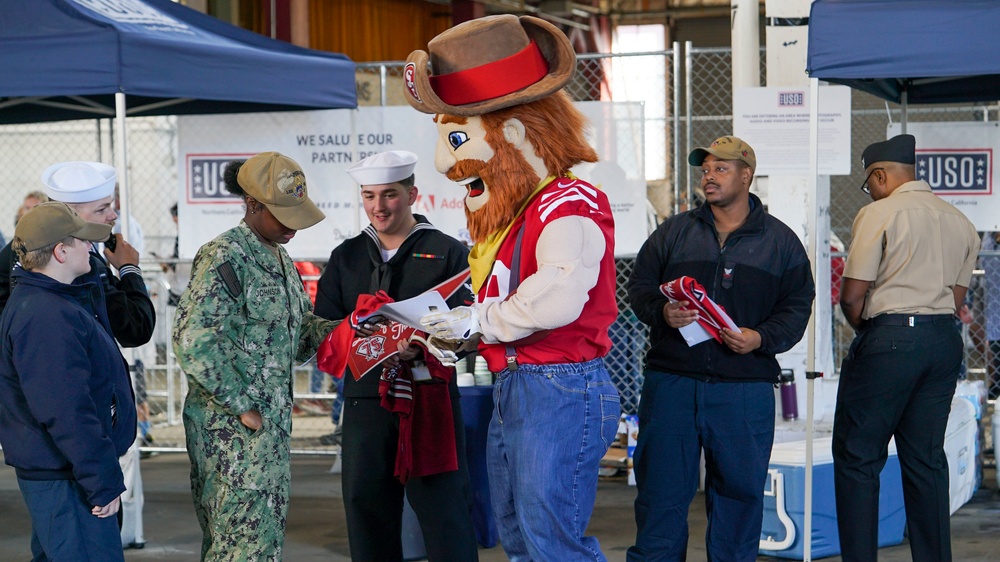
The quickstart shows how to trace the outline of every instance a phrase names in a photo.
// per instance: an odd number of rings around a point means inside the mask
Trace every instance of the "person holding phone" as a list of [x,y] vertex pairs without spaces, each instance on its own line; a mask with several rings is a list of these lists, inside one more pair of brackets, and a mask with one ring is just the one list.
[[[77,279],[73,283],[92,281],[103,285],[104,304],[103,308],[108,317],[114,337],[121,346],[128,348],[141,346],[151,339],[155,323],[155,312],[139,267],[139,252],[119,234],[114,234],[115,245],[106,244],[101,253],[99,243],[90,244],[90,271]],[[48,167],[42,174],[43,191],[51,200],[65,203],[85,221],[113,225],[118,217],[114,209],[115,191],[117,175],[114,167],[98,162],[61,162]],[[0,252],[0,312],[5,307],[14,282],[10,274],[18,265],[8,243]],[[118,273],[114,274],[109,266],[113,267]]]

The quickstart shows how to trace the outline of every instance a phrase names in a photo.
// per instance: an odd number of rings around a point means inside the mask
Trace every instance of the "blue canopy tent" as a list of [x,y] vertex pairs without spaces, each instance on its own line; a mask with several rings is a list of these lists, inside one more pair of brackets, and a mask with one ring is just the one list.
[[294,110],[356,107],[354,64],[344,55],[304,49],[247,31],[168,0],[4,0],[0,7],[0,108],[0,124],[117,116],[115,94],[126,94],[128,116]]
[[[126,116],[254,112],[356,107],[355,64],[344,55],[301,48],[247,31],[168,0],[2,0],[0,10],[0,124],[25,123],[115,116],[116,146],[122,209],[128,209]],[[128,232],[128,211],[123,215],[123,232]]]
[[809,22],[807,70],[810,77],[845,85],[900,104],[991,101],[1000,99],[1000,43],[997,39],[997,31],[1000,27],[1000,4],[994,0],[817,0],[812,4]]
[[[903,111],[902,129],[906,131],[906,108],[909,103],[944,103],[1000,100],[1000,43],[996,39],[996,30],[1000,25],[1000,4],[994,0],[815,0],[811,6],[808,35],[807,70],[810,77],[810,190],[817,193],[819,80],[844,85],[902,105]],[[808,381],[804,530],[803,534],[804,560],[811,560],[813,391],[813,381],[811,377]],[[815,369],[814,352],[810,349],[807,360],[807,370]],[[811,244],[815,244],[815,225],[809,235]],[[819,202],[814,200],[814,205],[827,206],[829,201]],[[811,319],[809,331],[815,330]]]

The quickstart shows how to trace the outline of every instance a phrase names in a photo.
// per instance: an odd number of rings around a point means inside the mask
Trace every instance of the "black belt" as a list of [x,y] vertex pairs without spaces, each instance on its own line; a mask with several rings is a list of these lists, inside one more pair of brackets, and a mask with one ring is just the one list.
[[893,326],[912,327],[918,324],[952,322],[954,317],[952,314],[916,314],[912,315],[902,314],[882,314],[866,320],[869,326]]

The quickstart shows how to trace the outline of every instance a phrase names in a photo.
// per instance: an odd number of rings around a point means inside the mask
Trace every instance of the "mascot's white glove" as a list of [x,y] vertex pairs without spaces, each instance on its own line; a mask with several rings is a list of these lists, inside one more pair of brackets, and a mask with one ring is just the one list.
[[442,340],[432,336],[424,338],[419,335],[414,335],[409,338],[410,342],[419,342],[443,365],[451,367],[455,366],[460,358],[459,353],[464,355],[475,351],[478,347],[478,338],[470,341],[450,341]]
[[420,318],[420,324],[432,337],[440,340],[461,341],[472,339],[473,335],[480,332],[478,311],[473,307],[457,307],[448,311],[431,313]]
[[455,366],[459,358],[454,348],[458,349],[454,342],[443,342],[432,337],[426,339],[418,335],[414,335],[409,338],[410,343],[416,341],[421,343],[442,365],[450,367]]

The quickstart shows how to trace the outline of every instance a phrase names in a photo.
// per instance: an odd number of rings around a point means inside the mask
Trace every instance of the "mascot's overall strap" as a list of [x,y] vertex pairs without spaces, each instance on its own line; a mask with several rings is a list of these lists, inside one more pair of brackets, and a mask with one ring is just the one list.
[[[523,220],[516,237],[512,258],[508,287],[508,296],[514,294],[520,282],[521,271],[520,268],[522,241],[525,229],[525,223]],[[505,346],[505,357],[509,371],[516,371],[518,367],[516,350],[513,345],[509,344]]]

